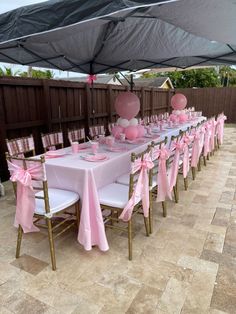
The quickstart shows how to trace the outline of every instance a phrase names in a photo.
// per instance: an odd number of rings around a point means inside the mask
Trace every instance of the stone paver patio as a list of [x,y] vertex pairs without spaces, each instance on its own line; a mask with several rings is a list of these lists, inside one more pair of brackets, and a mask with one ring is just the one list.
[[127,260],[127,237],[110,230],[107,231],[110,248],[109,252],[103,253],[96,248],[87,253],[76,241],[76,230],[70,231],[55,241],[57,262],[57,272],[51,271],[47,234],[37,233],[24,235],[23,239],[20,259],[14,259],[17,230],[12,226],[15,209],[11,183],[6,183],[6,197],[0,199],[0,314],[15,313],[29,314],[40,313],[54,314],[81,313],[146,313],[216,314],[236,313],[236,196],[235,192],[236,182],[236,127],[225,128],[225,142],[219,151],[211,158],[206,167],[202,166],[202,171],[197,173],[197,177],[194,182],[189,178],[189,191],[183,191],[182,177],[180,180],[180,203],[168,202],[168,218],[162,218],[160,205],[156,206],[154,213],[154,232],[149,238],[145,237],[142,218],[137,216],[136,223],[137,232],[134,241],[133,262]]

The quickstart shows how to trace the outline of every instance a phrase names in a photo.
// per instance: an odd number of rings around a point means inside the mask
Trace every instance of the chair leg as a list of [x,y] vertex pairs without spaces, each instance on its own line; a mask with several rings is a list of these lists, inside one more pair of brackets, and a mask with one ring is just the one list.
[[203,156],[204,166],[206,166],[207,165],[206,160],[207,160],[206,156]]
[[51,219],[47,219],[48,233],[50,249],[51,259],[52,266],[52,270],[56,270],[56,262],[55,253],[54,244],[52,228],[52,224]]
[[22,239],[23,230],[21,226],[19,224],[18,231],[17,243],[16,252],[16,258],[19,258],[20,254],[21,243]]
[[176,184],[173,189],[174,191],[175,202],[178,203],[179,201],[179,196],[178,181],[178,177],[177,175]]
[[184,178],[184,186],[186,192],[188,188],[188,178],[186,178],[188,177]]
[[198,166],[198,171],[201,171],[201,156],[199,157]]
[[150,192],[149,197],[150,204],[149,211],[149,234],[152,234],[153,230],[153,194],[154,193]]
[[192,179],[195,180],[196,178],[196,168],[194,167],[191,168],[192,172]]
[[129,260],[132,260],[132,223],[131,218],[128,222],[128,252],[129,254],[128,253]]
[[76,203],[75,208],[76,212],[77,224],[78,229],[79,229],[80,221],[80,210],[81,206],[80,201]]
[[163,215],[163,217],[166,217],[167,215],[167,208],[166,203],[164,200],[162,203]]
[[149,224],[149,218],[145,217],[144,216],[144,221],[146,233],[146,236],[149,236],[150,225]]
[[210,158],[209,159],[210,155],[208,152],[207,156],[207,160],[211,159]]

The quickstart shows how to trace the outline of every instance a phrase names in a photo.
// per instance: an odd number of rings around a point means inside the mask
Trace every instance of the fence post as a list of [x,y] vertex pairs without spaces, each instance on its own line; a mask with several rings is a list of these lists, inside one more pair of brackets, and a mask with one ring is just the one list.
[[109,122],[107,123],[112,122],[112,111],[113,95],[113,90],[111,85],[108,85],[108,109],[107,107],[108,111],[108,116]]
[[[8,179],[7,162],[6,164],[5,152],[7,152],[7,148],[5,140],[7,137],[5,119],[4,106],[3,101],[4,97],[1,97],[0,98],[0,176],[3,181]],[[4,89],[2,89],[2,90],[4,94]]]
[[52,119],[51,114],[50,97],[50,92],[49,81],[47,80],[42,80],[43,89],[44,99],[44,103],[46,118],[48,129],[50,133],[52,130]]
[[141,89],[141,116],[143,120],[145,113],[145,90],[143,86]]
[[151,115],[154,115],[154,88],[152,88],[151,91]]
[[85,84],[86,97],[85,114],[86,118],[85,121],[85,129],[86,135],[89,135],[90,118],[91,116],[91,90],[89,84]]

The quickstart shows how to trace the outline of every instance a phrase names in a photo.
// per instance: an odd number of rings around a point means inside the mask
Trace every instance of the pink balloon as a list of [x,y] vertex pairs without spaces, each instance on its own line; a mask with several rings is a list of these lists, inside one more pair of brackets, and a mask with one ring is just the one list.
[[173,96],[172,95],[171,101],[171,105],[173,109],[178,110],[182,110],[186,107],[187,103],[187,98],[182,94],[178,93]]
[[115,138],[119,138],[121,133],[123,133],[123,129],[124,130],[121,126],[117,125],[115,125],[112,129],[112,134]]
[[180,123],[183,123],[187,121],[188,120],[188,116],[185,114],[181,114],[180,113],[179,118]]
[[130,92],[122,92],[116,97],[115,104],[115,108],[118,115],[123,118],[129,120],[135,117],[138,113],[140,109],[140,101],[138,97],[134,94]]
[[138,126],[127,126],[129,127],[125,128],[125,134],[127,139],[129,140],[133,140],[137,138],[138,136],[138,132],[139,134],[137,127]]
[[136,127],[138,131],[138,137],[143,137],[145,134],[145,129],[143,125],[140,124],[136,126]]

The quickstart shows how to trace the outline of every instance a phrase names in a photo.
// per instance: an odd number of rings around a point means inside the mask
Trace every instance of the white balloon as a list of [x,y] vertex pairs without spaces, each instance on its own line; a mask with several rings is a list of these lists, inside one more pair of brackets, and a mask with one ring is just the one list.
[[117,120],[117,125],[120,125],[120,123],[122,119],[120,116]]
[[139,119],[133,118],[129,120],[129,124],[130,126],[134,126],[138,125],[138,120]]
[[178,115],[182,112],[180,110],[176,110],[175,114]]
[[120,122],[120,126],[124,127],[125,128],[129,126],[129,121],[126,119],[122,119]]

